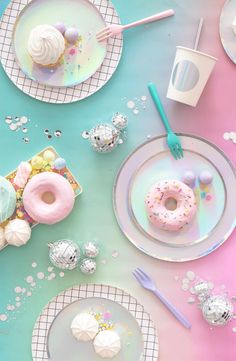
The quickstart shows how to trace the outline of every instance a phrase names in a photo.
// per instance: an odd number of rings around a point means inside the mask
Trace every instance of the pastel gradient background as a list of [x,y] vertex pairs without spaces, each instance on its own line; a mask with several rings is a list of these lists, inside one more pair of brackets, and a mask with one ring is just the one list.
[[[183,276],[187,270],[191,270],[217,284],[225,284],[232,294],[236,294],[235,268],[236,250],[236,237],[235,232],[224,245],[207,257],[196,261],[182,264],[167,263],[153,259],[141,253],[129,243],[118,227],[112,208],[112,188],[116,173],[123,160],[136,146],[145,141],[148,134],[152,136],[164,133],[155,109],[149,98],[146,110],[135,116],[126,106],[126,101],[147,94],[147,83],[151,81],[156,82],[168,115],[175,130],[204,136],[223,149],[233,162],[236,162],[236,147],[231,141],[226,142],[223,138],[223,132],[235,130],[236,109],[235,104],[235,66],[223,51],[219,36],[219,16],[225,0],[159,0],[114,0],[114,4],[121,17],[122,22],[126,23],[171,7],[176,11],[175,17],[143,27],[127,31],[124,36],[124,51],[119,67],[111,80],[102,90],[83,101],[69,105],[53,105],[39,102],[20,92],[0,68],[0,171],[3,176],[16,167],[21,160],[30,158],[34,154],[51,143],[67,161],[69,166],[84,187],[84,193],[77,201],[73,213],[63,222],[52,227],[41,225],[35,228],[30,243],[25,247],[19,249],[8,247],[0,253],[0,314],[4,310],[7,303],[15,297],[14,288],[17,284],[23,287],[25,275],[33,274],[31,264],[34,259],[45,271],[49,264],[46,244],[50,241],[66,237],[83,241],[97,237],[102,245],[102,257],[109,261],[104,265],[99,261],[98,273],[90,277],[83,276],[77,271],[68,272],[64,278],[57,278],[52,282],[42,282],[42,287],[36,289],[34,293],[19,310],[15,320],[0,323],[0,361],[31,361],[31,334],[34,323],[41,310],[48,301],[59,292],[75,284],[86,282],[106,283],[121,287],[139,299],[151,315],[158,329],[160,346],[159,359],[165,361],[236,361],[236,333],[232,333],[232,327],[236,326],[236,319],[228,327],[211,329],[202,319],[199,311],[196,306],[186,304],[187,295],[181,290],[181,284],[173,279],[175,275]],[[176,45],[192,46],[200,15],[204,17],[205,21],[200,48],[219,59],[215,69],[197,107],[193,108],[165,98],[175,52]],[[128,141],[113,153],[106,155],[101,155],[94,153],[80,135],[83,130],[89,129],[99,122],[108,121],[115,110],[129,114]],[[131,270],[140,265],[153,276],[158,286],[193,323],[192,331],[185,330],[152,295],[140,288],[131,275]],[[29,131],[30,142],[26,145],[22,140],[22,134],[9,131],[3,117],[11,115],[27,115],[31,120]],[[63,131],[62,138],[53,138],[50,143],[43,132],[46,127],[52,131],[59,129]],[[0,13],[4,10],[8,0],[0,0]],[[110,257],[114,249],[120,253],[117,258]]]

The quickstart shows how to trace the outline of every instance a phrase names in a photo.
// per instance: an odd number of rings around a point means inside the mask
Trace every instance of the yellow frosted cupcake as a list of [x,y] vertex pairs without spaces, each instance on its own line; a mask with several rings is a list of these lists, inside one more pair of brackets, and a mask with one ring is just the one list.
[[28,41],[28,51],[33,61],[38,64],[42,66],[47,67],[56,66],[58,63],[65,50],[65,40],[61,32],[51,25],[44,24],[36,26],[31,32]]

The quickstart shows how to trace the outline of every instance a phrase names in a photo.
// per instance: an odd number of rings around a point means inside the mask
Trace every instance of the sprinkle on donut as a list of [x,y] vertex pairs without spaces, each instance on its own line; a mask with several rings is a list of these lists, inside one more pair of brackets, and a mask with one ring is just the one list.
[[[157,227],[164,230],[173,231],[177,231],[181,230],[184,226],[190,223],[194,216],[197,208],[195,196],[191,188],[182,182],[177,180],[162,180],[155,184],[150,190],[145,198],[145,202],[149,220]],[[176,205],[175,204],[175,209],[170,209],[167,205],[169,200],[173,201]]]

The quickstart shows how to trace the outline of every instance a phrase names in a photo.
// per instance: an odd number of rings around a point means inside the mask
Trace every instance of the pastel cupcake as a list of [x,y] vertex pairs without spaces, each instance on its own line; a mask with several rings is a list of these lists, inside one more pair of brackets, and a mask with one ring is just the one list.
[[61,32],[53,26],[45,24],[37,26],[31,31],[28,42],[28,51],[33,61],[39,65],[46,67],[51,67],[56,66],[59,62],[65,50],[65,40]]

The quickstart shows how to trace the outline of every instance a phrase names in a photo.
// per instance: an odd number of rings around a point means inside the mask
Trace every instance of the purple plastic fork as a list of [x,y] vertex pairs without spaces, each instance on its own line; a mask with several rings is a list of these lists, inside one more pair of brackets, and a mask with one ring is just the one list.
[[156,287],[155,283],[153,281],[144,271],[139,268],[137,268],[133,273],[134,276],[141,285],[146,289],[151,291],[168,309],[182,324],[184,326],[188,329],[190,329],[191,325],[187,319],[168,301],[161,293]]

